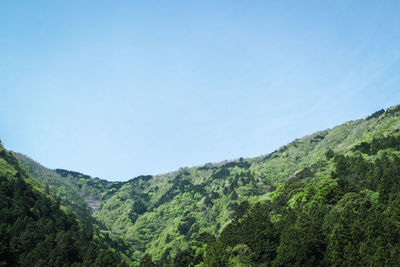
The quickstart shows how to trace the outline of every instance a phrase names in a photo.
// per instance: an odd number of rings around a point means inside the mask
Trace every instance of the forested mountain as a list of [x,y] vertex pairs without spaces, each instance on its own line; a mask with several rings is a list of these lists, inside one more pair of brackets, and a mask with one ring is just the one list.
[[[33,183],[48,185],[41,191],[57,196],[62,206],[70,214],[75,214],[80,222],[89,222],[98,233],[99,240],[119,251],[133,265],[152,266],[272,266],[380,265],[394,265],[400,261],[400,215],[399,210],[400,192],[400,105],[379,111],[364,119],[354,121],[298,139],[265,156],[207,164],[199,167],[185,168],[163,175],[137,177],[126,182],[110,182],[75,172],[63,170],[49,170],[20,154],[14,154],[23,164],[15,163],[25,180]],[[7,176],[9,180],[17,174],[16,167]],[[7,171],[7,166],[0,161],[0,167]],[[15,159],[11,154],[3,149],[4,153]]]
[[97,178],[90,177],[81,173],[60,169],[52,170],[45,167],[34,161],[28,157],[20,153],[12,153],[31,175],[47,186],[49,191],[51,192],[61,200],[61,204],[72,212],[82,220],[91,220],[91,212],[97,209],[101,201],[107,198],[108,194],[111,194],[115,192],[121,187],[123,183],[117,182],[111,182]]
[[39,180],[32,178],[12,154],[0,144],[0,249],[0,266],[127,266],[118,253],[109,248],[105,241],[96,234],[91,223],[87,220],[78,221],[76,216],[60,204],[60,200],[51,193],[48,186],[44,186]]

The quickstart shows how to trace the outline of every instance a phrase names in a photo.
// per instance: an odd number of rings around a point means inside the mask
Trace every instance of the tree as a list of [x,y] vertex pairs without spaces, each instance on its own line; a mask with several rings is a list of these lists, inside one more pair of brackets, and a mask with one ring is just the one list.
[[329,160],[334,157],[335,154],[334,153],[332,149],[328,149],[325,153],[325,156],[327,160]]
[[146,253],[143,257],[140,263],[140,267],[153,267],[154,265],[153,260],[152,262],[152,257],[151,255]]
[[132,211],[137,214],[142,214],[147,211],[145,204],[139,199],[135,200],[135,201],[132,206]]
[[206,253],[205,252],[204,262],[206,266],[219,267],[223,267],[227,266],[229,257],[228,256],[225,252],[224,248],[221,242],[217,241],[216,241],[207,246]]

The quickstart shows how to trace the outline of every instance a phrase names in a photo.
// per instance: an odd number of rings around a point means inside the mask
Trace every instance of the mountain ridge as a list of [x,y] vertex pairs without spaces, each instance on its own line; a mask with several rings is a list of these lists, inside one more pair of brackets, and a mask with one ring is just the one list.
[[[116,248],[131,261],[131,265],[137,265],[147,255],[151,255],[153,260],[158,263],[171,262],[189,247],[196,248],[197,253],[203,253],[207,244],[196,241],[205,232],[218,237],[235,219],[239,210],[246,206],[265,201],[274,200],[289,181],[301,181],[306,178],[323,182],[330,180],[335,169],[335,164],[326,156],[351,154],[355,147],[363,142],[368,142],[398,133],[400,128],[400,104],[389,108],[384,111],[380,110],[362,119],[349,121],[343,124],[296,139],[268,154],[250,158],[242,158],[214,163],[208,163],[198,166],[181,168],[176,171],[154,176],[148,175],[139,176],[124,182],[110,182],[76,172],[59,169],[37,171],[35,176],[46,175],[38,180],[51,185],[49,181],[57,181],[63,186],[53,185],[52,189],[56,195],[66,198],[63,203],[68,207],[73,203],[81,204],[81,212],[94,219],[103,235],[109,237]],[[100,203],[97,210],[89,213],[84,205],[85,197],[89,196]],[[33,165],[17,153],[14,153],[32,174],[36,173],[28,168]]]
[[[175,175],[183,168],[200,168],[205,167],[208,165],[218,165],[238,161],[239,159],[243,159],[247,160],[260,158],[264,157],[268,157],[272,154],[284,150],[285,147],[294,143],[299,140],[311,139],[314,136],[328,132],[336,128],[344,125],[363,121],[367,121],[373,118],[377,118],[381,115],[387,112],[392,113],[399,109],[399,105],[395,105],[385,109],[381,109],[361,119],[350,120],[343,123],[339,125],[334,126],[331,128],[327,128],[323,130],[319,130],[311,134],[307,134],[300,138],[296,138],[292,141],[284,145],[279,146],[278,148],[269,153],[261,154],[257,156],[241,157],[212,162],[209,162],[191,166],[180,167],[179,169],[173,171],[169,171],[162,173],[150,175],[151,174],[141,174],[139,175],[124,181],[113,180],[109,180],[88,174],[84,174],[80,172],[74,171],[69,170],[61,168],[51,169],[55,171],[60,170],[64,170],[70,172],[75,172],[78,174],[83,175],[95,179],[97,178],[109,182],[113,182],[124,183],[143,176],[150,176],[154,177]],[[15,154],[19,154],[30,159],[38,164],[42,165],[28,156],[20,152],[9,150]]]

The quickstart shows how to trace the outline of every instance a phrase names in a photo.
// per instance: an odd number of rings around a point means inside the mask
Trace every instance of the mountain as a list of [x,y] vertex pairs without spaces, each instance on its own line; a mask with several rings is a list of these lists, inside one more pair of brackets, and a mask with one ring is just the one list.
[[378,111],[364,119],[354,121],[295,140],[269,154],[257,157],[206,164],[200,167],[184,168],[167,174],[154,176],[140,176],[125,182],[110,182],[67,170],[49,170],[20,154],[14,153],[37,182],[48,186],[49,191],[60,199],[63,206],[83,221],[89,221],[108,245],[119,251],[132,265],[213,266],[358,265],[391,264],[399,262],[400,249],[397,241],[400,223],[398,208],[400,172],[399,158],[400,105]]
[[49,191],[49,187],[31,176],[15,157],[0,144],[0,255],[0,266],[7,266],[115,266],[127,266],[120,255],[109,248],[104,240],[99,237],[93,229],[91,224],[86,221],[78,221],[74,214],[69,212],[60,205],[60,200]]
[[81,220],[91,220],[90,214],[97,209],[101,201],[107,197],[107,192],[111,193],[119,189],[123,183],[117,182],[110,182],[99,178],[95,178],[76,172],[60,169],[52,170],[45,167],[26,156],[20,153],[12,152],[12,153],[31,175],[47,186],[49,191],[50,191],[61,200],[61,204],[72,212]]
[[139,260],[144,253],[151,254],[156,261],[164,262],[173,257],[180,250],[184,249],[204,231],[217,235],[234,216],[239,205],[243,201],[255,202],[270,198],[271,192],[279,185],[292,178],[306,176],[312,174],[317,175],[320,180],[329,176],[334,166],[326,160],[325,153],[330,150],[338,153],[344,153],[359,142],[371,140],[375,137],[390,134],[400,129],[400,121],[398,117],[399,107],[394,107],[383,113],[379,112],[365,119],[348,122],[340,126],[298,139],[268,155],[249,159],[241,159],[191,168],[183,168],[176,172],[154,177],[139,177],[124,184],[121,189],[103,203],[100,209],[92,215],[103,223],[109,230],[109,234],[125,240],[129,247],[128,256]]

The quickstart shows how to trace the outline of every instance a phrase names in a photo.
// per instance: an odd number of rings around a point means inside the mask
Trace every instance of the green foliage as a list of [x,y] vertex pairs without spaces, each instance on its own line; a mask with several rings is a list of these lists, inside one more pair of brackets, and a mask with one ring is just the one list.
[[375,112],[366,118],[366,120],[369,120],[374,118],[378,118],[383,114],[385,113],[385,110],[383,109],[380,110]]
[[[298,139],[267,155],[255,158],[227,161],[190,168],[182,168],[178,171],[158,176],[140,176],[124,183],[112,183],[76,172],[59,169],[54,171],[36,165],[19,154],[15,154],[34,178],[25,178],[32,185],[39,182],[36,186],[44,193],[58,196],[63,210],[76,215],[79,220],[78,228],[87,227],[94,238],[86,240],[103,240],[131,260],[132,266],[224,266],[363,265],[396,265],[399,261],[399,218],[400,136],[400,105],[373,114],[364,120],[351,121],[340,126]],[[66,251],[66,256],[53,256],[72,263],[76,254],[83,263],[112,262],[113,258],[106,245],[100,249],[102,257],[95,253],[96,245],[89,245],[84,255],[78,253],[83,246],[73,246],[76,235],[59,235],[60,247]],[[0,150],[0,173],[9,177],[26,176],[26,172],[6,150]],[[45,239],[40,246],[39,254],[52,249],[57,242]],[[6,247],[2,242],[1,251]]]
[[184,235],[186,235],[189,231],[194,223],[195,223],[196,219],[192,216],[185,216],[178,225],[178,230],[179,234]]
[[271,262],[275,255],[277,241],[278,239],[278,233],[269,218],[270,205],[268,202],[263,204],[258,203],[252,207],[247,215],[243,218],[235,221],[225,227],[221,233],[220,240],[224,247],[224,248],[237,246],[239,244],[245,244],[251,252],[249,255],[254,262],[262,263],[263,262]]
[[145,254],[142,259],[140,263],[140,267],[153,267],[154,265],[154,263],[153,263],[151,255],[147,254]]
[[329,149],[325,152],[325,156],[327,160],[329,160],[334,157],[334,153],[332,149]]
[[221,267],[227,266],[228,264],[228,259],[229,259],[225,252],[224,247],[222,243],[218,241],[216,241],[207,246],[207,249],[205,255],[204,262],[206,266]]
[[[314,198],[324,207],[336,204],[347,192],[359,192],[366,189],[379,193],[383,192],[382,196],[376,196],[382,199],[386,196],[384,183],[372,178],[370,171],[372,161],[364,160],[362,156],[357,156],[358,150],[353,147],[362,142],[370,143],[375,138],[393,135],[400,126],[400,121],[394,111],[365,120],[351,121],[340,126],[299,139],[265,156],[249,159],[241,159],[191,168],[183,168],[176,172],[160,176],[134,179],[122,185],[120,189],[112,193],[102,203],[99,210],[92,215],[103,224],[117,243],[120,238],[127,243],[128,250],[124,252],[134,261],[139,262],[144,253],[151,254],[154,262],[158,264],[170,258],[172,264],[174,257],[189,247],[194,247],[193,243],[200,232],[206,231],[214,234],[218,237],[229,226],[223,227],[232,220],[238,223],[245,218],[250,207],[244,206],[245,201],[250,204],[266,199],[272,199],[270,206],[274,211],[269,220],[278,232],[277,240],[290,241],[290,236],[303,227],[300,221],[290,229],[283,230],[281,224],[290,219],[295,220],[297,214],[288,213],[287,208],[296,209]],[[230,251],[226,259],[227,264],[238,264],[242,261],[237,259],[232,250],[237,245],[247,245],[253,261],[257,252],[252,249],[254,245],[241,242],[223,248]],[[301,254],[305,259],[314,248],[327,246],[310,240],[302,240],[307,248]],[[284,262],[290,259],[283,259],[285,251],[278,241],[273,245],[276,249],[271,255],[278,255],[278,247],[280,252],[279,258]],[[136,208],[139,198],[143,204],[139,213]],[[322,258],[320,254],[308,262],[318,261]],[[272,194],[277,185],[287,183]],[[314,222],[318,228],[321,232],[321,222]],[[320,232],[309,232],[314,237]],[[267,256],[274,260],[277,256]],[[311,223],[304,218],[304,223]],[[202,250],[196,246],[196,251]]]
[[121,183],[110,182],[79,173],[61,169],[51,170],[42,166],[26,156],[19,153],[13,153],[13,155],[28,170],[30,175],[46,186],[48,193],[54,194],[61,199],[61,205],[77,216],[80,221],[90,222],[91,218],[90,215],[91,211],[96,210],[102,198],[104,198],[104,193],[113,188],[117,188]]
[[247,213],[251,206],[249,202],[246,200],[245,200],[241,202],[235,210],[235,217],[233,217],[237,220],[243,218]]
[[139,199],[135,201],[132,207],[132,211],[137,214],[142,214],[147,211],[145,204]]
[[366,154],[371,155],[375,155],[378,151],[389,148],[393,149],[397,151],[400,151],[400,136],[388,135],[390,136],[374,138],[371,142],[367,143],[368,142],[362,142],[358,145],[357,145],[352,149],[355,151],[359,151]]
[[[90,225],[79,225],[75,216],[71,214],[67,215],[60,207],[60,201],[44,195],[25,181],[30,178],[25,173],[19,171],[14,175],[1,172],[0,177],[0,265],[15,266],[58,266],[78,264],[85,266],[116,266],[123,263],[120,255],[108,249],[102,241],[94,240]],[[7,161],[11,167],[17,170],[23,170],[17,160],[0,146],[1,151],[0,158]]]
[[272,202],[255,203],[244,217],[237,218],[227,225],[213,244],[207,251],[205,259],[207,263],[223,266],[228,264],[238,266],[246,265],[279,266],[390,266],[398,265],[400,248],[398,241],[400,237],[400,155],[393,151],[396,145],[392,143],[394,147],[386,146],[373,157],[365,158],[359,154],[335,155],[334,169],[330,178],[322,182],[308,175],[301,179],[291,179],[273,193]]
[[[286,221],[287,225],[281,230],[279,247],[277,249],[277,255],[273,262],[273,265],[278,266],[314,266],[323,265],[323,261],[325,249],[324,236],[325,234],[322,230],[323,218],[325,210],[325,207],[318,202],[312,202],[305,207],[293,209],[292,214],[287,215]],[[294,217],[296,219],[292,221]]]

